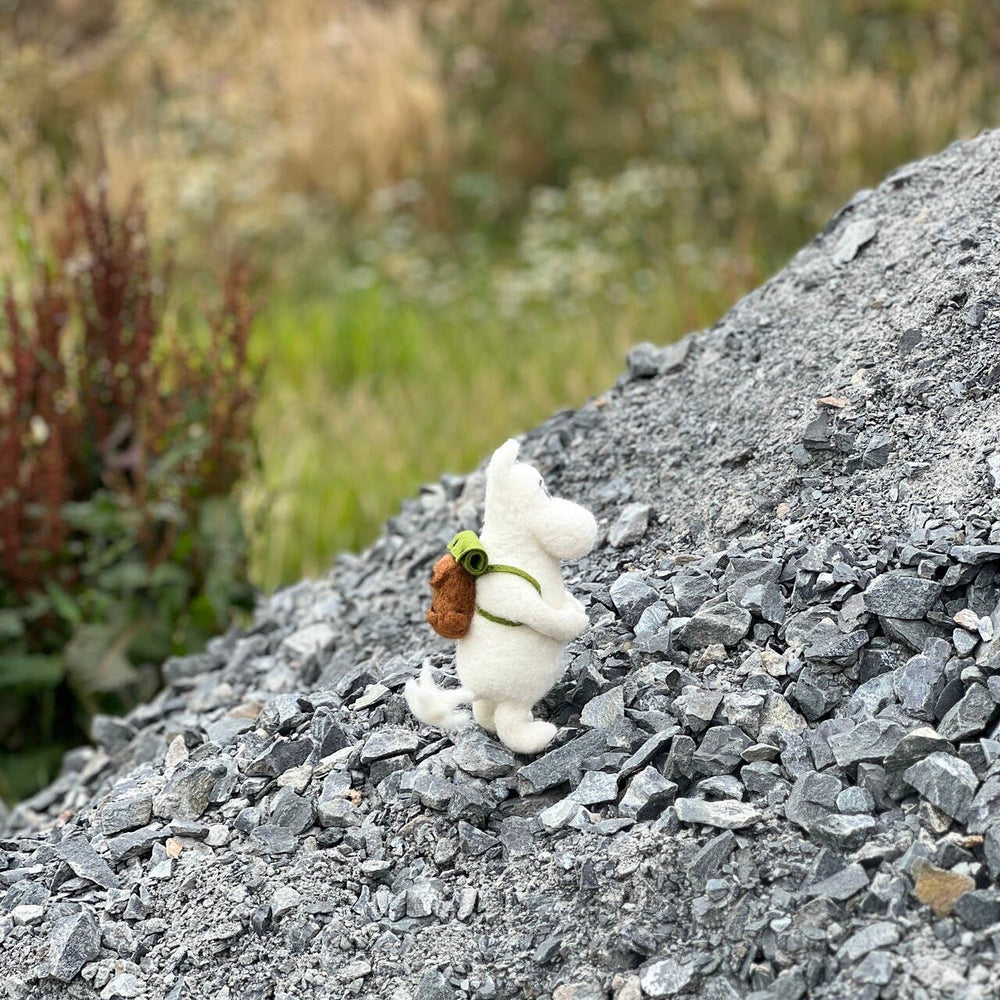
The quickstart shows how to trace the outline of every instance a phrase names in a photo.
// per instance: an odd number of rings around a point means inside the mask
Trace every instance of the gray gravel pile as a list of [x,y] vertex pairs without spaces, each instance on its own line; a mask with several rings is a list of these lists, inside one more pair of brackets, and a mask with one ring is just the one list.
[[568,647],[568,672],[539,711],[563,727],[552,749],[535,759],[516,758],[475,727],[450,737],[414,724],[400,691],[428,657],[446,684],[453,650],[424,624],[429,569],[455,530],[478,526],[483,476],[447,477],[407,504],[368,553],[339,560],[327,579],[283,590],[261,608],[252,629],[216,639],[205,654],[166,663],[166,690],[123,720],[98,719],[94,747],[71,752],[59,780],[13,812],[0,847],[0,997],[264,1000],[362,996],[395,1000],[719,998],[986,998],[1000,995],[1000,233],[1000,133],[992,133],[900,171],[852,200],[786,268],[710,329],[668,348],[637,347],[616,387],[576,412],[561,413],[528,435],[523,452],[545,472],[552,489],[594,509],[603,531],[593,555],[569,568],[572,589],[587,603],[592,627]]

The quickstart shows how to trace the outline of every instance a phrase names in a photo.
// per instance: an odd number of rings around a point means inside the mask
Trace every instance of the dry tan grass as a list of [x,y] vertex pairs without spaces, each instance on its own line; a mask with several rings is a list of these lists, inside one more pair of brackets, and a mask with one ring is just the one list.
[[287,190],[324,191],[343,203],[358,203],[369,192],[415,174],[442,160],[445,148],[444,101],[433,56],[424,43],[415,8],[408,6],[382,8],[356,3],[341,3],[338,15],[330,18],[328,3],[306,0],[300,4],[271,3],[267,27],[253,36],[260,40],[259,64],[267,69],[275,87],[276,118],[283,129],[281,184]]
[[[17,201],[38,200],[39,177],[34,160],[44,161],[54,129],[64,145],[81,147],[90,169],[104,156],[114,191],[127,191],[138,181],[146,189],[156,231],[174,237],[211,231],[223,221],[242,233],[257,233],[308,213],[310,199],[345,208],[356,207],[374,190],[443,163],[446,151],[445,102],[435,58],[422,34],[418,11],[411,3],[376,6],[356,0],[223,0],[196,13],[188,4],[175,7],[150,0],[120,0],[114,29],[85,46],[66,46],[65,41],[0,39],[0,167],[17,187]],[[57,172],[51,164],[44,168],[53,181]]]
[[[719,198],[816,213],[809,222],[821,221],[833,201],[895,163],[973,133],[998,112],[995,65],[983,54],[1000,46],[1000,16],[990,18],[971,0],[900,0],[893,4],[853,0],[834,11],[815,0],[763,5],[751,0],[685,0],[623,15],[645,39],[613,61],[625,91],[605,105],[601,68],[578,73],[571,67],[594,44],[616,44],[611,21],[597,1],[538,0],[529,16],[513,16],[511,0],[412,0],[375,4],[354,0],[213,0],[193,6],[152,0],[98,0],[92,19],[76,0],[49,0],[50,18],[16,36],[0,27],[0,179],[18,205],[37,210],[68,160],[96,162],[102,144],[117,192],[141,180],[152,207],[154,231],[178,239],[210,239],[224,227],[242,237],[282,235],[292,243],[305,228],[330,227],[338,209],[355,210],[371,192],[412,176],[437,176],[445,193],[451,171],[486,169],[515,187],[545,178],[556,145],[567,143],[597,171],[617,172],[627,156],[675,158],[696,168]],[[882,18],[886,31],[884,51],[874,54],[857,25]],[[715,203],[720,217],[739,209]],[[447,203],[428,208],[446,218]],[[910,34],[893,37],[897,24]]]
[[717,94],[740,124],[759,130],[767,138],[758,155],[747,167],[759,191],[773,196],[780,205],[801,202],[804,189],[816,191],[817,216],[826,213],[823,191],[852,190],[872,182],[873,164],[888,169],[901,160],[944,145],[958,136],[970,136],[978,130],[992,88],[985,69],[968,70],[953,57],[936,60],[904,82],[895,73],[850,65],[842,45],[832,41],[821,50],[821,58],[809,67],[798,66],[754,86],[730,57],[720,56]]

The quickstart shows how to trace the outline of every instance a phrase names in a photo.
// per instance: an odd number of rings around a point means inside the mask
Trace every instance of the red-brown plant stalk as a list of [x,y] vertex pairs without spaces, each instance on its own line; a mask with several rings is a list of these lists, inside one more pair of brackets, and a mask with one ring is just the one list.
[[72,583],[75,569],[65,550],[69,529],[62,515],[66,501],[87,499],[105,488],[142,515],[138,543],[150,565],[166,558],[172,548],[174,524],[161,522],[152,514],[150,476],[156,462],[189,431],[196,408],[208,407],[203,429],[206,445],[172,472],[172,498],[190,515],[202,497],[227,494],[245,469],[246,450],[238,446],[249,440],[256,383],[248,366],[247,343],[253,315],[248,296],[249,273],[243,262],[233,264],[224,282],[222,307],[210,324],[210,341],[204,353],[165,340],[161,307],[165,278],[153,272],[143,202],[136,193],[116,216],[103,189],[91,197],[78,187],[70,200],[64,231],[57,243],[56,266],[40,277],[27,324],[9,286],[3,302],[9,363],[0,369],[0,569],[21,599],[50,579]]

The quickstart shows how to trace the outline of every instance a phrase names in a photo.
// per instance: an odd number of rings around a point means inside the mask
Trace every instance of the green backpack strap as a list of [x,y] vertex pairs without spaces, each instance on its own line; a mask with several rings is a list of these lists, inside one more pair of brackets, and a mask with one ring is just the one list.
[[500,564],[490,564],[485,571],[487,573],[506,573],[515,575],[525,580],[531,584],[541,597],[541,587],[537,580],[527,572],[516,567]]
[[[542,591],[541,586],[535,577],[520,568],[502,564],[490,564],[487,552],[474,531],[466,530],[455,535],[448,546],[448,551],[459,564],[475,578],[488,573],[505,573],[517,576],[528,582],[541,597]],[[506,619],[488,612],[477,605],[476,611],[481,616],[492,622],[510,627],[520,627],[523,623]]]

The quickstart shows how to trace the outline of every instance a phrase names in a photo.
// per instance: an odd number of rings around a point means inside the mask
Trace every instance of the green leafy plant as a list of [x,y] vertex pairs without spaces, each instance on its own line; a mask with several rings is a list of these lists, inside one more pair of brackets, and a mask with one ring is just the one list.
[[156,689],[156,664],[170,654],[196,649],[254,600],[246,575],[246,542],[233,488],[257,457],[252,425],[258,375],[246,356],[252,318],[246,266],[234,263],[223,282],[220,308],[201,323],[168,323],[164,310],[165,278],[153,268],[142,201],[135,194],[120,213],[112,211],[104,188],[91,197],[78,187],[71,198],[52,261],[40,268],[27,310],[8,286],[0,329],[0,725],[0,794],[14,796],[45,780],[60,748],[80,741],[94,711],[119,711]]

